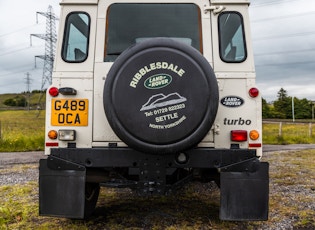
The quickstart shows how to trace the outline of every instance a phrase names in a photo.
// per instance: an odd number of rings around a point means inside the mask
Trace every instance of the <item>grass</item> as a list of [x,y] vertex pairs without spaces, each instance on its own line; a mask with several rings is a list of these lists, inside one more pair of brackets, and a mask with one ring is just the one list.
[[1,125],[0,130],[1,134],[0,143],[0,152],[26,151],[32,151],[43,150],[44,146],[44,137],[45,111],[38,111],[34,110],[28,111],[23,110],[13,111],[0,111],[0,119]]
[[[31,108],[33,108],[33,109],[37,107],[39,102],[40,102],[40,106],[44,107],[44,106],[46,95],[45,93],[41,94],[42,93],[35,93],[31,94],[29,99],[30,99],[29,103]],[[13,99],[18,96],[22,96],[28,99],[28,97],[26,94],[18,93],[14,93],[10,94],[0,94],[0,109],[15,109],[15,107],[11,107],[4,104],[4,102],[8,99]]]
[[[191,183],[175,194],[163,197],[139,197],[131,194],[129,190],[119,190],[102,188],[95,213],[89,220],[71,220],[63,218],[45,217],[38,216],[38,187],[37,182],[33,181],[24,184],[0,186],[0,229],[72,229],[76,230],[91,229],[157,229],[175,230],[180,229],[188,230],[199,229],[214,229],[231,230],[241,229],[245,230],[268,229],[279,229],[282,223],[289,224],[281,229],[292,228],[297,229],[315,229],[314,193],[315,189],[315,150],[281,152],[268,154],[263,158],[270,163],[270,207],[269,220],[261,222],[224,222],[219,220],[219,189],[212,184]],[[34,165],[26,166],[15,166],[12,170],[20,173],[34,167]],[[5,173],[9,173],[7,168]]]
[[[0,152],[25,151],[32,151],[43,150],[44,146],[45,111],[40,111],[33,110],[29,111],[21,110],[9,110],[5,111],[0,111]],[[315,143],[315,125],[312,123],[312,135],[310,135],[310,128],[309,123],[287,123],[283,122],[281,131],[283,135],[279,136],[279,122],[275,123],[263,123],[263,144],[304,144]]]
[[[277,123],[263,123],[263,143],[266,144],[308,144],[315,143],[315,124],[311,124],[307,123],[285,123],[283,122],[281,128],[280,126],[280,122],[275,122]],[[310,126],[311,127],[311,131],[313,132],[310,132]]]
[[[275,216],[270,216],[275,220],[281,218],[294,219],[294,227],[297,229],[315,229],[315,210],[314,206],[315,198],[314,193],[315,195],[315,150],[305,150],[303,151],[293,151],[285,153],[277,153],[269,155],[265,159],[271,163],[270,178],[271,187],[270,208],[281,215]],[[294,191],[293,195],[290,191]]]

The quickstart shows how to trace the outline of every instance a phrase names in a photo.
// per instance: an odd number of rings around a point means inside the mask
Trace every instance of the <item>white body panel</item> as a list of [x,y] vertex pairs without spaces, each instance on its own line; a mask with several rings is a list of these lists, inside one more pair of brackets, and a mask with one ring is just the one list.
[[[251,98],[248,93],[249,89],[255,86],[255,71],[249,24],[248,10],[249,0],[212,0],[210,5],[209,0],[195,0],[167,1],[161,0],[162,3],[192,3],[200,7],[200,13],[202,33],[202,53],[213,68],[217,78],[219,87],[219,100],[228,96],[236,96],[241,98],[245,101],[241,106],[232,108],[219,104],[218,112],[212,128],[206,137],[198,146],[202,147],[231,148],[230,134],[231,130],[256,130],[261,134],[261,97]],[[63,23],[60,23],[59,34],[52,86],[57,87],[71,87],[77,90],[77,96],[59,95],[58,98],[76,98],[89,100],[88,125],[83,127],[72,126],[67,128],[76,130],[76,147],[90,148],[95,147],[104,147],[111,143],[115,143],[119,146],[126,146],[119,139],[111,128],[104,113],[103,98],[104,83],[108,72],[112,66],[112,62],[104,62],[104,55],[106,32],[106,22],[108,7],[114,3],[132,3],[136,1],[124,0],[64,0],[60,3],[62,7],[60,21],[65,22],[68,14],[72,12],[86,12],[91,20],[87,59],[81,63],[73,63],[65,62],[61,57],[62,53],[63,33],[65,29]],[[225,11],[236,11],[243,16],[247,53],[247,57],[244,62],[236,63],[228,63],[221,60],[219,53],[218,16]],[[52,126],[50,118],[51,110],[51,96],[47,93],[46,134],[50,129],[58,130],[66,127]],[[248,143],[262,143],[262,138],[260,134],[259,140],[238,143],[241,148],[248,148]],[[60,147],[67,147],[67,142],[63,141],[51,140],[46,136],[46,142],[58,142]],[[211,7],[223,8],[221,12],[217,13],[212,11]],[[157,3],[157,0],[147,0],[140,3]],[[262,148],[258,147],[257,152],[260,157],[262,153]],[[50,155],[50,147],[47,147],[45,153]]]

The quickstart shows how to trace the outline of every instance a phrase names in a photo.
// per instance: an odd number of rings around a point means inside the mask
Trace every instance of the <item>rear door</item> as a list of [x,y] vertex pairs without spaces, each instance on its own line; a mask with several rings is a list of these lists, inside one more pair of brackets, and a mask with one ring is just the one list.
[[[107,74],[113,63],[120,54],[130,46],[154,37],[169,37],[192,46],[202,52],[203,50],[201,24],[201,12],[200,7],[195,4],[189,3],[131,3],[117,3],[111,4],[105,1],[101,0],[99,4],[97,23],[96,52],[94,75],[94,92],[93,137],[93,146],[106,146],[110,142],[119,142],[119,140],[110,127],[105,115],[103,107],[103,90]],[[212,47],[211,43],[206,46]],[[128,100],[128,94],[125,99]]]

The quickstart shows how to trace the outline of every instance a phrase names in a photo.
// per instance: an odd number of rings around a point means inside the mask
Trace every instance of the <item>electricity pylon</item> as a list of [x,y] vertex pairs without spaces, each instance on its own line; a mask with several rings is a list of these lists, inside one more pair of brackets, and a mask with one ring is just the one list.
[[38,55],[34,57],[36,58],[40,58],[44,60],[44,64],[42,80],[42,85],[41,90],[43,90],[46,83],[47,83],[51,84],[52,80],[51,81],[52,77],[53,64],[55,56],[56,46],[57,37],[56,30],[56,25],[55,21],[59,19],[56,16],[53,11],[52,6],[49,6],[47,12],[36,12],[37,24],[38,22],[38,14],[42,15],[46,17],[46,33],[44,34],[31,34],[31,36],[34,36],[42,39],[46,41],[45,44],[45,55]]
[[[56,25],[55,21],[58,20],[57,16],[54,14],[52,6],[49,5],[47,12],[36,12],[36,19],[38,24],[38,14],[42,15],[42,16],[46,17],[46,33],[44,34],[31,34],[31,38],[33,36],[37,37],[46,41],[45,44],[45,55],[36,55],[35,58],[35,68],[36,66],[36,58],[40,58],[44,60],[43,73],[42,78],[41,91],[43,91],[46,84],[47,82],[50,86],[52,82],[52,75],[53,65],[55,57],[56,45],[57,38],[56,29]],[[41,99],[43,94],[41,94],[39,101],[39,103]],[[29,40],[31,40],[31,47],[32,45],[32,39]]]

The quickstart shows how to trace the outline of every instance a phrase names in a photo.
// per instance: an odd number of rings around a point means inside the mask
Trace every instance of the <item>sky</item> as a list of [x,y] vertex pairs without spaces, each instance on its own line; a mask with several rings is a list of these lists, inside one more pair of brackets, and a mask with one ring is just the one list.
[[[315,101],[315,0],[251,0],[250,13],[252,39],[257,77],[256,81],[263,98],[270,102],[277,99],[277,92],[283,87],[287,92],[288,96],[296,97],[300,99],[304,98]],[[32,47],[30,40],[30,34],[45,34],[46,26],[46,18],[35,12],[47,12],[49,4],[53,7],[54,13],[59,17],[60,9],[58,0],[0,0],[0,94],[9,93],[18,93],[28,90],[41,89],[43,70],[43,60],[37,57],[35,66],[35,55],[44,55],[45,41],[32,35]],[[30,81],[26,80],[28,72]],[[38,18],[38,24],[36,20],[36,14]],[[58,20],[56,24],[58,32]]]

